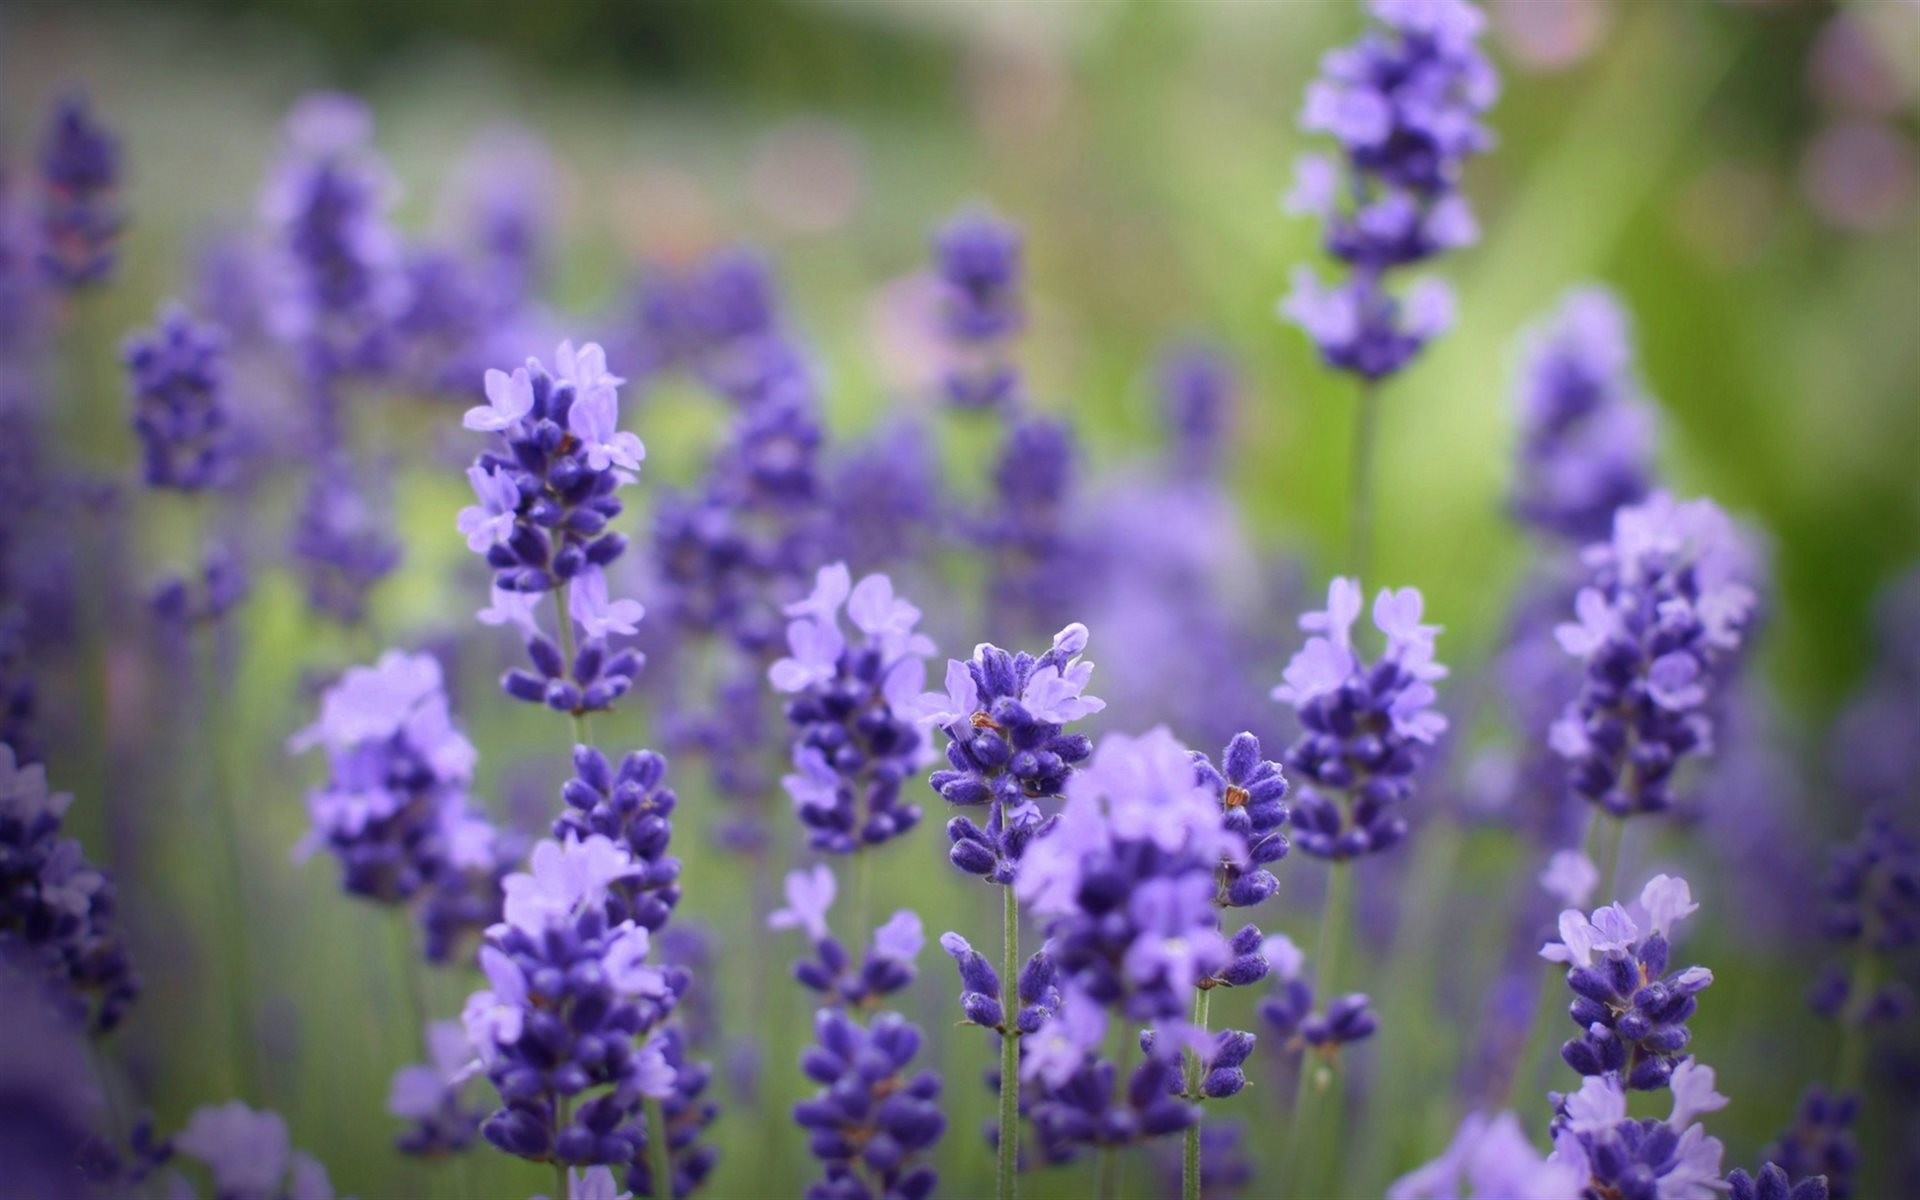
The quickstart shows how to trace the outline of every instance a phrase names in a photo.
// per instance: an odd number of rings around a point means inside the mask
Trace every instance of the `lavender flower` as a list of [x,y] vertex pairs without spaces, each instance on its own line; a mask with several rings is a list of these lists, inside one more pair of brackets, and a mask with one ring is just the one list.
[[1714,1091],[1714,1071],[1688,1058],[1672,1071],[1673,1105],[1667,1120],[1636,1120],[1627,1115],[1627,1098],[1617,1079],[1606,1075],[1587,1078],[1578,1092],[1564,1099],[1553,1125],[1555,1151],[1548,1161],[1571,1170],[1575,1178],[1586,1182],[1582,1196],[1618,1196],[1626,1200],[1717,1200],[1721,1186],[1722,1142],[1708,1135],[1694,1117],[1726,1106],[1727,1098]]
[[[616,490],[633,479],[646,452],[637,435],[618,429],[617,388],[623,380],[608,373],[600,346],[560,344],[555,375],[535,359],[510,374],[492,369],[484,377],[488,404],[466,412],[465,427],[499,435],[499,447],[482,452],[467,473],[479,503],[460,511],[457,527],[494,570],[493,604],[480,618],[490,624],[512,623],[523,632],[534,671],[515,668],[501,681],[509,696],[576,715],[604,710],[628,690],[643,661],[635,650],[611,650],[612,635],[631,635],[644,612],[637,601],[611,598],[604,570],[624,551],[627,539],[607,527],[623,509]],[[558,645],[540,631],[533,610],[542,593],[561,591]],[[582,634],[577,650],[570,654],[575,624]]]
[[1192,753],[1162,728],[1137,739],[1113,733],[1104,738],[1086,766],[1068,780],[1063,812],[1029,847],[1015,884],[1017,896],[1050,932],[1049,954],[1067,986],[1140,1022],[1172,1026],[1184,1021],[1195,988],[1230,982],[1253,982],[1265,975],[1265,961],[1256,959],[1246,980],[1223,978],[1238,956],[1218,927],[1216,872],[1224,861],[1246,861],[1246,843],[1227,828],[1222,808],[1195,772]]
[[1526,336],[1516,402],[1521,432],[1512,506],[1519,518],[1544,531],[1583,545],[1609,536],[1615,510],[1642,502],[1653,487],[1653,417],[1635,376],[1628,317],[1618,300],[1605,289],[1587,288],[1566,294],[1553,314]]
[[[920,610],[894,594],[889,577],[875,573],[854,584],[844,562],[821,568],[810,596],[787,606],[789,656],[776,661],[768,671],[774,689],[792,695],[785,712],[796,733],[794,756],[796,773],[783,779],[814,850],[844,854],[882,844],[911,830],[920,820],[919,806],[900,803],[900,784],[924,763],[925,743],[915,721],[915,706],[925,682],[925,657],[935,652],[932,640],[914,630]],[[862,639],[850,645],[838,623],[842,604]]]
[[1464,1119],[1442,1156],[1395,1180],[1386,1193],[1387,1200],[1496,1200],[1506,1197],[1577,1197],[1587,1182],[1572,1164],[1541,1155],[1527,1139],[1516,1116],[1510,1112],[1501,1112],[1491,1117],[1475,1112]]
[[1105,1028],[1101,1007],[1082,996],[1063,1003],[1059,1018],[1042,1024],[1028,1046],[1023,1068],[1031,1073],[1024,1085],[1036,1141],[1043,1156],[1049,1162],[1070,1161],[1081,1147],[1125,1147],[1184,1132],[1200,1121],[1200,1106],[1185,1098],[1177,1054],[1148,1054],[1125,1078],[1115,1063],[1097,1053]]
[[217,1106],[204,1106],[194,1111],[186,1127],[172,1140],[180,1155],[202,1162],[211,1173],[216,1196],[223,1200],[332,1200],[333,1192],[324,1167],[309,1155],[293,1149],[285,1120],[275,1113],[253,1109],[236,1099]]
[[941,228],[934,237],[935,278],[939,288],[940,330],[951,356],[943,385],[948,402],[961,409],[1015,408],[1022,399],[1019,372],[1008,356],[1011,340],[1024,326],[1022,242],[1018,230],[990,213],[978,210],[960,215]]
[[1615,816],[1664,810],[1672,804],[1672,774],[1684,759],[1709,750],[1713,725],[1709,705],[1752,621],[1756,603],[1749,555],[1730,520],[1708,500],[1679,503],[1660,492],[1615,514],[1612,539],[1589,548],[1583,555],[1592,575],[1575,600],[1576,620],[1555,630],[1562,649],[1585,663],[1582,691],[1551,730],[1552,747],[1568,762],[1574,790]]
[[40,262],[44,276],[61,288],[76,289],[102,283],[115,266],[117,240],[123,221],[115,200],[121,173],[119,141],[95,120],[85,93],[75,91],[56,101],[40,144],[39,159],[43,189]]
[[1195,344],[1175,348],[1164,355],[1157,372],[1162,421],[1170,435],[1172,466],[1182,477],[1207,476],[1219,472],[1231,424],[1237,383],[1232,366],[1221,353],[1205,345]]
[[297,851],[303,857],[323,848],[340,862],[344,891],[379,903],[412,907],[426,934],[429,961],[448,962],[462,933],[477,930],[497,919],[500,909],[500,878],[515,849],[473,807],[467,790],[478,753],[453,723],[438,661],[392,649],[373,666],[350,667],[322,699],[319,721],[292,737],[288,747],[298,753],[317,747],[326,750],[330,778],[307,796],[312,828]]
[[683,972],[648,966],[649,932],[631,921],[609,922],[607,902],[614,886],[643,869],[629,854],[604,836],[593,835],[581,840],[543,841],[535,846],[528,872],[506,878],[504,922],[490,929],[479,959],[490,986],[467,999],[462,1023],[505,1107],[488,1117],[481,1128],[491,1144],[520,1157],[566,1165],[625,1165],[632,1185],[648,1191],[645,1126],[640,1116],[643,1099],[674,1097],[679,1081],[660,1027],[689,981]]
[[0,968],[11,968],[42,984],[54,1007],[97,1034],[114,1029],[141,990],[117,927],[115,890],[112,881],[86,859],[78,841],[61,836],[64,816],[73,797],[50,791],[44,766],[19,763],[13,746],[0,743]]
[[815,1043],[802,1055],[801,1068],[821,1089],[811,1098],[794,1105],[794,1119],[809,1132],[808,1149],[824,1166],[824,1177],[805,1188],[805,1200],[866,1200],[877,1195],[900,1200],[922,1200],[931,1195],[938,1179],[932,1166],[920,1161],[944,1134],[945,1118],[939,1107],[941,1080],[932,1070],[906,1073],[923,1040],[918,1029],[898,1013],[882,1012],[865,1028],[839,1010],[825,1007],[815,1015]]
[[1064,423],[1025,415],[1011,423],[993,468],[993,501],[973,534],[989,557],[987,601],[995,615],[1022,628],[1041,629],[1059,618],[1080,594],[1076,587],[1086,553],[1067,525],[1077,451],[1071,430]]
[[1279,763],[1262,759],[1259,739],[1244,731],[1233,738],[1224,751],[1218,768],[1197,750],[1192,756],[1199,783],[1212,792],[1222,811],[1226,832],[1246,847],[1246,859],[1223,861],[1220,902],[1229,907],[1248,907],[1262,902],[1278,890],[1278,882],[1266,866],[1285,857],[1291,847],[1282,828],[1291,816],[1285,802],[1289,786]]
[[810,873],[790,872],[785,881],[786,907],[769,914],[769,928],[801,928],[811,944],[813,957],[796,961],[792,973],[801,985],[823,996],[825,1003],[861,1009],[875,1008],[887,996],[906,988],[916,976],[915,960],[925,941],[920,918],[910,910],[899,910],[874,931],[863,961],[856,963],[828,926],[826,914],[838,889],[830,868],[820,863]]
[[1315,1012],[1315,990],[1302,974],[1304,955],[1285,935],[1273,935],[1263,940],[1258,953],[1269,966],[1274,985],[1272,992],[1258,1007],[1259,1015],[1281,1040],[1287,1051],[1313,1052],[1331,1061],[1343,1046],[1370,1038],[1377,1030],[1377,1020],[1371,1010],[1369,997],[1359,992],[1334,997],[1323,1012]]
[[1697,909],[1685,880],[1659,874],[1644,885],[1635,914],[1617,903],[1594,911],[1590,917],[1573,908],[1562,912],[1559,922],[1560,941],[1542,946],[1540,957],[1569,965],[1567,980],[1576,997],[1568,1015],[1584,1033],[1562,1045],[1562,1058],[1582,1076],[1614,1076],[1630,1089],[1652,1090],[1667,1086],[1692,1035],[1685,1025],[1697,1007],[1696,995],[1712,983],[1713,973],[1697,965],[1668,975],[1669,935],[1674,925]]
[[1386,641],[1384,654],[1371,665],[1359,658],[1350,633],[1362,607],[1359,581],[1341,577],[1330,584],[1327,609],[1302,615],[1299,627],[1317,634],[1292,658],[1272,696],[1293,706],[1304,733],[1286,753],[1287,766],[1303,778],[1293,808],[1294,842],[1314,857],[1343,860],[1386,850],[1404,838],[1408,823],[1395,811],[1410,795],[1424,752],[1447,728],[1447,720],[1432,709],[1437,695],[1431,683],[1448,673],[1434,658],[1434,641],[1440,627],[1420,623],[1423,601],[1418,589],[1382,590],[1375,599],[1371,619]]
[[186,630],[197,626],[217,624],[250,594],[252,581],[245,564],[227,546],[215,543],[205,549],[195,575],[168,575],[159,580],[148,595],[148,603],[155,616],[176,630]]
[[1477,240],[1478,227],[1457,183],[1464,162],[1492,145],[1481,118],[1497,94],[1497,78],[1476,44],[1485,20],[1466,0],[1373,0],[1369,9],[1382,28],[1370,30],[1354,45],[1330,52],[1321,61],[1321,76],[1308,89],[1300,121],[1304,130],[1328,134],[1340,142],[1341,160],[1316,154],[1300,159],[1288,209],[1324,220],[1326,250],[1352,271],[1346,282],[1328,289],[1308,267],[1298,272],[1283,312],[1311,337],[1327,364],[1374,382],[1396,373],[1451,322],[1451,295],[1442,283],[1424,279],[1398,297],[1386,285],[1391,272]]
[[1772,1162],[1766,1162],[1756,1176],[1749,1175],[1744,1168],[1736,1168],[1727,1176],[1726,1185],[1730,1200],[1828,1200],[1831,1194],[1827,1178],[1822,1175],[1808,1176],[1794,1182],[1783,1168]]
[[989,644],[978,645],[970,661],[949,660],[945,680],[946,692],[923,694],[919,704],[920,716],[946,733],[948,768],[934,772],[928,782],[951,805],[989,809],[984,827],[965,816],[955,816],[947,826],[954,866],[1006,886],[1013,881],[1015,866],[1044,823],[1036,799],[1060,795],[1072,770],[1092,753],[1086,736],[1065,733],[1065,726],[1102,710],[1105,702],[1084,694],[1094,666],[1079,659],[1089,640],[1085,625],[1073,624],[1061,630],[1043,655],[1012,654]]
[[576,746],[573,753],[576,774],[561,789],[567,808],[552,824],[553,838],[604,836],[633,856],[638,869],[609,890],[609,914],[615,920],[629,919],[651,933],[663,929],[680,897],[680,860],[668,853],[672,831],[671,818],[677,804],[676,793],[666,784],[667,760],[646,749],[626,755],[616,771],[602,753],[590,746]]
[[[1809,1088],[1800,1101],[1792,1128],[1762,1151],[1763,1158],[1788,1178],[1824,1178],[1831,1200],[1848,1200],[1854,1193],[1861,1152],[1853,1127],[1859,1115],[1859,1097],[1851,1093],[1833,1093],[1818,1086]],[[1796,1191],[1790,1200],[1803,1200]]]
[[296,566],[303,579],[310,609],[351,627],[365,621],[369,594],[375,585],[399,567],[405,552],[393,532],[393,517],[385,473],[359,470],[343,455],[335,454],[317,463],[295,520],[289,544]]
[[280,155],[263,187],[260,206],[272,245],[268,282],[269,325],[300,355],[300,364],[314,390],[322,445],[337,445],[338,398],[331,388],[337,377],[379,370],[389,355],[392,326],[407,304],[407,287],[399,241],[387,218],[397,190],[372,144],[373,118],[362,102],[342,94],[320,93],[303,98],[285,118]]
[[130,337],[122,352],[134,401],[133,426],[141,441],[144,479],[148,487],[194,492],[216,486],[224,480],[232,447],[225,391],[224,338],[217,329],[198,323],[176,303],[163,309],[153,330]]
[[405,1154],[430,1157],[457,1153],[467,1148],[478,1135],[483,1112],[470,1104],[465,1093],[479,1068],[474,1049],[459,1021],[437,1021],[428,1023],[424,1036],[430,1061],[401,1067],[393,1076],[387,1102],[389,1113],[410,1123],[407,1129],[395,1139],[396,1148]]

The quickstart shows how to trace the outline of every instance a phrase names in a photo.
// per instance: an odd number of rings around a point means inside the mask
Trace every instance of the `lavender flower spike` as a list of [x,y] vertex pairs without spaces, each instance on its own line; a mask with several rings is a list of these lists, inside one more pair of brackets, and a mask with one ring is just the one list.
[[1562,1046],[1562,1058],[1581,1075],[1615,1077],[1630,1089],[1653,1090],[1667,1085],[1691,1037],[1685,1024],[1697,1007],[1696,995],[1712,983],[1713,973],[1697,965],[1668,975],[1669,936],[1674,926],[1697,909],[1685,880],[1659,874],[1644,886],[1634,912],[1616,903],[1586,915],[1573,908],[1562,912],[1559,921],[1560,941],[1542,946],[1540,957],[1568,965],[1567,983],[1576,995],[1569,1016],[1584,1033]]
[[118,140],[95,120],[85,94],[77,91],[61,98],[53,109],[40,146],[39,160],[44,191],[39,262],[45,277],[60,287],[76,289],[102,283],[114,270],[117,238],[124,221],[114,202],[121,171]]
[[1466,1117],[1441,1157],[1396,1180],[1387,1191],[1385,1200],[1502,1200],[1507,1197],[1578,1197],[1586,1182],[1574,1166],[1542,1155],[1527,1139],[1515,1114],[1507,1111],[1490,1117],[1477,1112]]
[[224,365],[225,340],[217,329],[195,322],[182,306],[170,305],[163,309],[154,329],[129,338],[122,352],[134,401],[133,425],[141,441],[144,481],[148,486],[192,492],[219,485],[225,476],[232,450]]
[[1327,609],[1302,615],[1300,627],[1315,634],[1292,658],[1272,696],[1293,706],[1304,733],[1287,752],[1286,763],[1299,779],[1292,816],[1295,844],[1316,857],[1343,860],[1389,849],[1405,835],[1407,823],[1395,810],[1410,794],[1425,751],[1447,729],[1447,720],[1432,709],[1437,697],[1432,683],[1448,673],[1433,657],[1439,627],[1421,623],[1423,601],[1418,589],[1380,590],[1372,607],[1372,621],[1386,641],[1383,654],[1369,665],[1353,646],[1352,629],[1364,603],[1359,581],[1340,576],[1330,584]]
[[1481,118],[1497,94],[1497,77],[1476,44],[1485,20],[1466,0],[1374,0],[1369,9],[1380,27],[1322,58],[1320,77],[1308,88],[1300,125],[1307,131],[1328,134],[1339,143],[1340,157],[1313,155],[1301,159],[1287,209],[1323,219],[1325,248],[1351,271],[1345,282],[1329,288],[1307,267],[1298,272],[1282,313],[1308,333],[1328,365],[1375,382],[1399,371],[1451,322],[1451,296],[1443,284],[1424,279],[1399,296],[1386,286],[1391,272],[1477,240],[1477,224],[1457,185],[1464,162],[1492,145]]
[[928,782],[950,805],[989,808],[984,827],[961,815],[949,821],[950,861],[963,871],[1009,886],[1017,863],[1045,822],[1035,800],[1060,794],[1072,770],[1090,756],[1091,745],[1086,736],[1066,733],[1064,726],[1105,709],[1104,701],[1085,694],[1094,665],[1079,658],[1090,637],[1085,626],[1075,623],[1058,632],[1049,651],[1037,656],[1023,652],[1014,654],[983,642],[969,661],[949,660],[943,693],[926,693],[919,699],[919,717],[946,733],[948,768],[934,772]]
[[1563,1099],[1552,1127],[1554,1150],[1548,1161],[1568,1170],[1585,1185],[1580,1195],[1647,1197],[1651,1200],[1719,1200],[1723,1186],[1721,1178],[1722,1142],[1708,1135],[1693,1117],[1724,1107],[1728,1099],[1714,1090],[1714,1072],[1690,1059],[1680,1064],[1673,1073],[1673,1107],[1666,1121],[1634,1119],[1628,1116],[1626,1095],[1615,1077],[1588,1077],[1578,1092]]
[[1673,804],[1673,774],[1685,759],[1708,752],[1713,728],[1709,702],[1743,644],[1757,605],[1752,554],[1732,522],[1709,500],[1678,502],[1660,492],[1615,514],[1611,539],[1588,548],[1582,556],[1592,575],[1575,600],[1575,620],[1555,629],[1561,648],[1585,664],[1580,694],[1551,729],[1551,745],[1567,762],[1574,791],[1614,816],[1661,811]]
[[325,1170],[312,1156],[293,1150],[286,1122],[276,1113],[255,1110],[238,1100],[221,1105],[198,1108],[172,1143],[180,1154],[205,1164],[212,1175],[216,1196],[238,1200],[273,1200],[284,1195],[292,1200],[332,1200],[333,1192]]
[[[925,657],[935,651],[931,639],[915,631],[921,612],[896,594],[886,574],[872,574],[854,584],[844,563],[836,563],[819,570],[814,591],[807,598],[787,606],[789,655],[772,663],[768,676],[776,690],[791,694],[785,713],[796,734],[794,757],[796,772],[783,780],[814,849],[830,853],[846,853],[877,846],[914,828],[920,819],[920,807],[900,801],[901,784],[923,764],[927,746],[914,716],[925,678]],[[851,644],[838,624],[842,604],[861,638]]]

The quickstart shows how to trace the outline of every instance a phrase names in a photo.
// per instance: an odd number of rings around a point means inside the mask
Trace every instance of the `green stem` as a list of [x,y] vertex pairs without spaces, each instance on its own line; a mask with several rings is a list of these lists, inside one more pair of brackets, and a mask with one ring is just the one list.
[[1017,1195],[1017,1158],[1019,1134],[1019,1052],[1016,1020],[1018,1009],[1017,977],[1019,965],[1019,933],[1017,901],[1011,884],[1003,886],[1003,946],[1001,980],[1003,1029],[1002,1036],[998,1129],[997,1200],[1013,1200]]
[[[1337,1060],[1331,1057],[1317,1064],[1310,1049],[1303,1051],[1284,1169],[1288,1179],[1287,1195],[1317,1196],[1318,1166],[1322,1160],[1337,1161],[1338,1118],[1343,1104]],[[1328,1004],[1338,995],[1340,962],[1351,914],[1351,864],[1339,859],[1331,862],[1314,964],[1317,995]]]
[[[1184,1133],[1182,1184],[1182,1200],[1200,1200],[1203,1185],[1200,1152],[1201,1120],[1197,1117]],[[1198,1104],[1204,1064],[1198,1050],[1188,1049],[1187,1099]],[[1211,989],[1197,987],[1192,1008],[1192,1024],[1203,1033],[1207,1031],[1209,1022]]]
[[1613,903],[1617,898],[1618,873],[1620,868],[1627,819],[1611,815],[1596,806],[1590,822],[1587,837],[1587,853],[1598,869],[1601,883],[1597,901],[1600,905]]
[[1369,382],[1363,386],[1356,404],[1352,473],[1350,477],[1348,563],[1354,577],[1364,580],[1370,564],[1373,530],[1373,481],[1375,450],[1377,437],[1379,384]]
[[261,1080],[257,1054],[250,922],[257,915],[248,897],[240,841],[239,822],[227,773],[227,743],[233,735],[220,710],[217,629],[210,625],[196,634],[201,665],[201,718],[206,739],[201,751],[205,768],[209,771],[209,803],[219,845],[227,911],[239,921],[229,942],[230,1016],[237,1041],[236,1092],[259,1103],[263,1098],[257,1090]]
[[648,1141],[649,1173],[654,1185],[651,1194],[656,1197],[671,1197],[674,1193],[671,1149],[662,1100],[649,1096],[644,1102]]
[[[575,641],[570,610],[570,584],[562,582],[554,592],[557,615],[557,629],[558,643],[566,669],[571,673],[575,654]],[[575,744],[592,745],[591,725],[588,718],[584,713],[569,713]]]
[[1865,1074],[1865,1053],[1868,1046],[1863,1024],[1878,981],[1878,962],[1870,946],[1871,931],[1863,929],[1849,981],[1847,1000],[1840,1014],[1842,1029],[1838,1060],[1835,1073],[1835,1085],[1841,1092],[1858,1092]]
[[854,903],[851,951],[858,958],[871,933],[872,852],[870,847],[862,847],[854,853]]

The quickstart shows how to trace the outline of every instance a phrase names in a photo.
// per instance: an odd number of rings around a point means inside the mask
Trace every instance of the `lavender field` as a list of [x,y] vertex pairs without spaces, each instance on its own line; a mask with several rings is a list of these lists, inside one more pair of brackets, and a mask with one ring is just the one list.
[[1522,1200],[1849,1200],[1920,1193],[1920,4],[1907,0],[1289,0],[1199,3],[750,0],[708,5],[385,5],[366,0],[91,2],[0,11],[0,1200],[431,1198]]

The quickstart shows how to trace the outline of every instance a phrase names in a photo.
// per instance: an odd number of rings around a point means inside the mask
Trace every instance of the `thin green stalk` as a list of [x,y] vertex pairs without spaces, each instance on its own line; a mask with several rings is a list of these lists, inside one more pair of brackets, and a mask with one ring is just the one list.
[[1018,1098],[1019,1094],[1019,1059],[1016,1017],[1018,1010],[1017,976],[1019,965],[1019,933],[1017,901],[1011,884],[1003,886],[1003,948],[1001,978],[1003,1031],[1002,1036],[998,1129],[997,1200],[1013,1200],[1017,1195],[1017,1158],[1019,1134]]
[[644,1103],[648,1143],[649,1174],[654,1183],[653,1196],[668,1197],[673,1196],[673,1174],[671,1150],[662,1101],[649,1096]]
[[854,852],[854,904],[851,947],[854,954],[859,956],[871,932],[872,847],[862,847]]
[[237,1038],[236,1091],[257,1103],[264,1099],[257,1089],[262,1077],[259,1070],[250,929],[255,910],[247,895],[238,816],[233,807],[235,799],[228,784],[226,743],[231,733],[222,717],[217,699],[219,683],[217,630],[210,625],[196,634],[201,665],[201,717],[205,743],[202,748],[203,762],[210,773],[208,804],[215,824],[228,910],[239,922],[228,942],[230,1018]]
[[1374,492],[1373,483],[1375,450],[1377,439],[1379,384],[1370,380],[1363,387],[1356,403],[1353,457],[1349,497],[1349,536],[1347,558],[1349,569],[1354,576],[1363,580],[1369,568],[1372,545]]
[[1093,1165],[1093,1194],[1096,1200],[1110,1200],[1115,1165],[1113,1147],[1103,1144],[1096,1152]]
[[[566,669],[571,671],[575,655],[575,642],[570,611],[570,585],[563,582],[554,592],[557,617],[557,628],[558,642]],[[592,745],[591,725],[588,717],[582,713],[569,713],[575,744]]]
[[1850,975],[1847,1001],[1841,1013],[1842,1034],[1835,1074],[1835,1086],[1842,1092],[1858,1092],[1864,1077],[1866,1042],[1864,1021],[1878,982],[1878,961],[1871,947],[1872,930],[1863,928],[1857,948],[1855,963]]
[[1617,886],[1627,819],[1611,815],[1596,806],[1587,837],[1587,852],[1599,871],[1601,886],[1596,902],[1602,905],[1613,903],[1617,898]]
[[[1315,1065],[1310,1051],[1303,1051],[1299,1080],[1291,1122],[1287,1159],[1283,1167],[1289,1181],[1288,1195],[1315,1196],[1323,1149],[1337,1162],[1338,1120],[1342,1104],[1341,1075],[1334,1058]],[[1352,865],[1337,859],[1329,864],[1328,884],[1313,969],[1320,998],[1329,1003],[1338,995],[1340,959],[1350,922]]]
[[[1182,1181],[1182,1200],[1200,1200],[1203,1185],[1201,1159],[1201,1121],[1197,1118],[1184,1134]],[[1188,1049],[1188,1056],[1186,1093],[1190,1101],[1198,1102],[1204,1065],[1198,1050]],[[1192,1024],[1204,1034],[1209,1024],[1211,989],[1196,988],[1192,1011]]]

